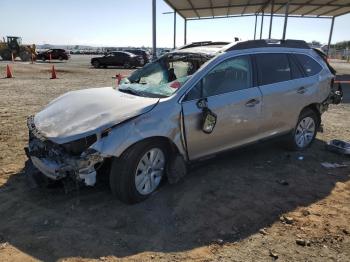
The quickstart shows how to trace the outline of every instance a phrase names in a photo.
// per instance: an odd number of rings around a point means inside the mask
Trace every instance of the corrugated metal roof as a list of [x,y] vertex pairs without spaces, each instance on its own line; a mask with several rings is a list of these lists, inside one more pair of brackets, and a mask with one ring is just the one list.
[[[263,12],[266,14],[271,14],[271,3],[274,2],[274,14],[279,15],[285,15],[285,7],[288,0],[205,0],[164,0],[167,4],[173,8],[178,14],[184,18],[189,19],[216,18],[220,17],[254,15]],[[350,0],[310,0],[306,1],[300,0],[290,0],[289,9],[289,15],[309,17],[332,17],[350,13]]]

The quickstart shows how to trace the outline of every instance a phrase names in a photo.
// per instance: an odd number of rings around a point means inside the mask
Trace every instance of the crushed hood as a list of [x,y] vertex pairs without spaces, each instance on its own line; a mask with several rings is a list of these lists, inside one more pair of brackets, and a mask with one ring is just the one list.
[[69,92],[52,101],[49,105],[36,115],[34,119],[35,126],[42,135],[56,143],[61,144],[79,139],[95,133],[101,132],[103,130],[128,119],[142,114],[151,110],[158,102],[160,98],[147,98],[124,93],[110,87],[104,88],[94,88]]

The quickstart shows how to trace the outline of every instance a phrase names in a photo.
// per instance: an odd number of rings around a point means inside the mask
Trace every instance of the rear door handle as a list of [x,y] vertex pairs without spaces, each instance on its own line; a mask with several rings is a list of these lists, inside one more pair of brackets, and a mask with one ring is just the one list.
[[253,107],[258,104],[260,103],[260,101],[256,99],[252,99],[248,101],[248,103],[247,101],[245,105],[248,107]]
[[297,91],[297,93],[302,94],[304,94],[306,92],[306,88],[304,87],[300,87]]

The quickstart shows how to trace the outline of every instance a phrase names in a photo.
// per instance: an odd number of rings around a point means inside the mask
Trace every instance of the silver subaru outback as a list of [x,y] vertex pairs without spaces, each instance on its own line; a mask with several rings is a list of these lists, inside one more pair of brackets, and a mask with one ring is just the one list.
[[158,188],[162,180],[167,178],[170,183],[176,182],[186,174],[186,167],[189,162],[264,139],[285,135],[289,146],[293,149],[300,150],[307,148],[313,141],[321,125],[321,116],[330,103],[338,103],[341,99],[339,92],[334,88],[334,71],[327,62],[323,54],[310,48],[304,41],[294,40],[277,41],[267,40],[258,40],[230,44],[207,42],[191,44],[167,54],[124,78],[118,87],[96,88],[70,92],[63,95],[54,100],[40,112],[28,118],[29,142],[26,152],[34,165],[41,173],[52,180],[73,179],[77,182],[81,181],[90,186],[94,185],[101,166],[108,168],[111,191],[125,203],[134,203],[144,200]]

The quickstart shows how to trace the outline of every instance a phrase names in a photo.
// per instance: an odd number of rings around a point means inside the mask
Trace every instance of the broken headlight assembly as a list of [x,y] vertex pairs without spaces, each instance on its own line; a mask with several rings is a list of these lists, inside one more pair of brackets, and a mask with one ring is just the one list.
[[74,156],[77,156],[81,154],[86,150],[94,143],[97,141],[97,136],[95,135],[91,135],[71,142],[66,143],[61,145],[67,153],[68,153]]

